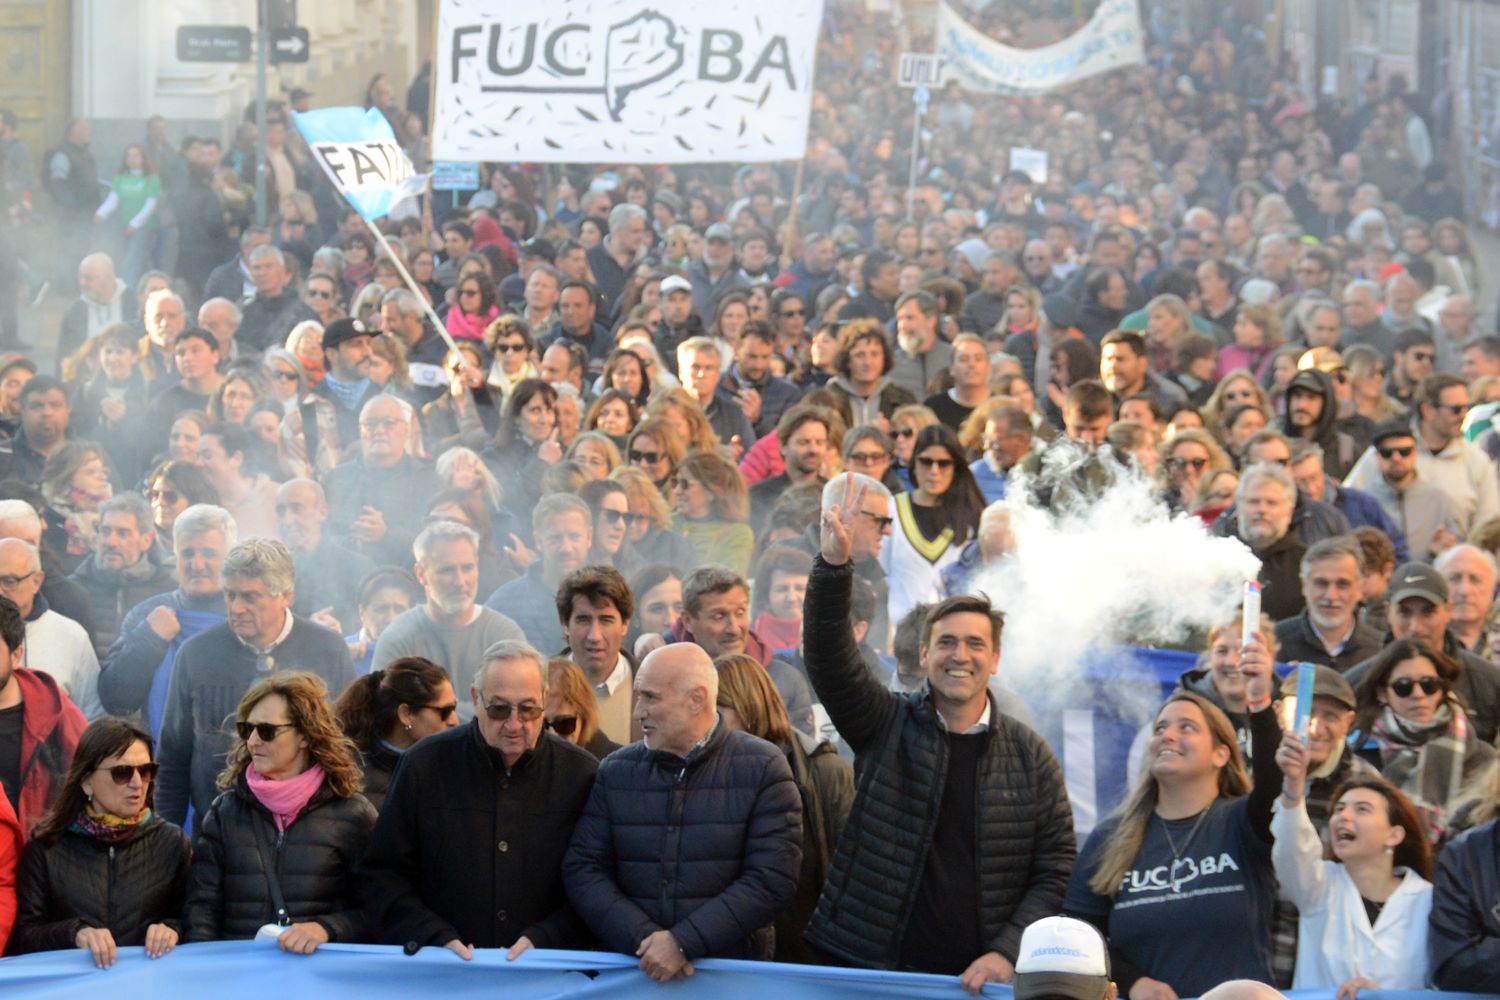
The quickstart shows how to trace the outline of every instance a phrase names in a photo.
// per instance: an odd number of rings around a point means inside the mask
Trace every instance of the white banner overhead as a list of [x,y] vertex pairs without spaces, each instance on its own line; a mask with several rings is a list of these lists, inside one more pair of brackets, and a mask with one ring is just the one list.
[[936,51],[943,60],[943,82],[956,81],[966,90],[982,93],[1020,95],[1042,94],[1116,68],[1140,64],[1144,58],[1144,40],[1137,0],[1102,0],[1092,17],[1082,28],[1066,39],[1040,49],[1020,49],[1000,44],[967,23],[947,2],[940,3]]
[[822,20],[823,0],[548,0],[441,0],[436,76],[436,110],[432,136],[434,159],[474,161],[683,163],[769,161],[801,158],[805,152],[817,31]]

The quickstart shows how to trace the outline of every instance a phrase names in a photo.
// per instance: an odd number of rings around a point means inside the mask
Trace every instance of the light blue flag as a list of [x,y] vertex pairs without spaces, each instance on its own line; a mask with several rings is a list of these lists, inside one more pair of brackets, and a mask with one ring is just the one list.
[[369,221],[386,216],[397,203],[409,197],[419,196],[425,188],[428,175],[416,173],[412,163],[398,142],[385,116],[376,108],[337,107],[293,114],[294,122],[305,138],[316,160],[340,193]]

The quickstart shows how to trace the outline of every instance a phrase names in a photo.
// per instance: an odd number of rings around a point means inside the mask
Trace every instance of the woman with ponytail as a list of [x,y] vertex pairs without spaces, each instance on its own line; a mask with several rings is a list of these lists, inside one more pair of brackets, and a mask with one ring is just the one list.
[[419,739],[458,725],[456,693],[446,671],[423,657],[400,657],[383,669],[371,672],[348,686],[335,705],[336,715],[347,737],[355,744],[361,754],[364,772],[363,796],[379,811],[400,756]]

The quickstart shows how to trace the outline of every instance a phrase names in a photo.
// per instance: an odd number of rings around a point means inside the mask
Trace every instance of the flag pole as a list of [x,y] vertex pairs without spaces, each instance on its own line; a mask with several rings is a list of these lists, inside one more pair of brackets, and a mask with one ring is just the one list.
[[410,274],[401,258],[390,245],[386,236],[374,222],[364,217],[361,212],[361,218],[373,236],[379,243],[423,308],[426,316],[451,350],[457,351],[457,345],[428,301],[425,292]]

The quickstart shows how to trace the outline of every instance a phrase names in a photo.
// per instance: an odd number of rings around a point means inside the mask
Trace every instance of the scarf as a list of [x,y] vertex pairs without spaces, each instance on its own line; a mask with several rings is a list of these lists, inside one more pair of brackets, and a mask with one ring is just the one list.
[[324,376],[324,382],[333,393],[344,410],[349,411],[354,411],[370,385],[370,381],[368,377],[355,382],[341,382],[329,374]]
[[480,313],[466,313],[461,306],[454,305],[447,314],[445,325],[448,332],[455,338],[478,342],[483,340],[485,331],[489,325],[499,314],[498,307],[492,305],[487,311]]
[[284,832],[305,808],[311,799],[324,784],[326,773],[317,763],[313,763],[307,770],[293,777],[278,781],[265,778],[259,775],[252,762],[246,769],[245,775],[249,789],[259,802],[273,814],[279,830]]
[[766,609],[755,620],[752,627],[773,649],[796,649],[800,640],[802,625],[802,619],[789,619],[776,616]]
[[67,535],[66,550],[69,555],[87,555],[95,550],[95,539],[100,518],[99,507],[111,498],[112,490],[107,483],[100,494],[88,493],[76,487],[71,487],[66,497],[53,502],[53,507],[63,518],[63,527]]
[[120,843],[132,837],[139,826],[152,816],[152,811],[148,808],[136,817],[123,817],[96,809],[89,802],[70,826],[70,830],[90,837],[102,843],[111,845]]
[[153,736],[159,739],[164,719],[170,682],[177,652],[186,641],[201,632],[227,619],[223,613],[190,609],[175,601],[168,605],[175,613],[180,626],[180,632],[168,645],[159,664],[154,672],[146,706],[147,718]]
[[1371,736],[1379,751],[1382,774],[1411,799],[1434,843],[1440,840],[1450,808],[1457,803],[1464,776],[1464,767],[1470,730],[1466,714],[1457,703],[1450,702],[1441,706],[1431,723],[1420,725],[1400,719],[1388,705],[1372,726]]

